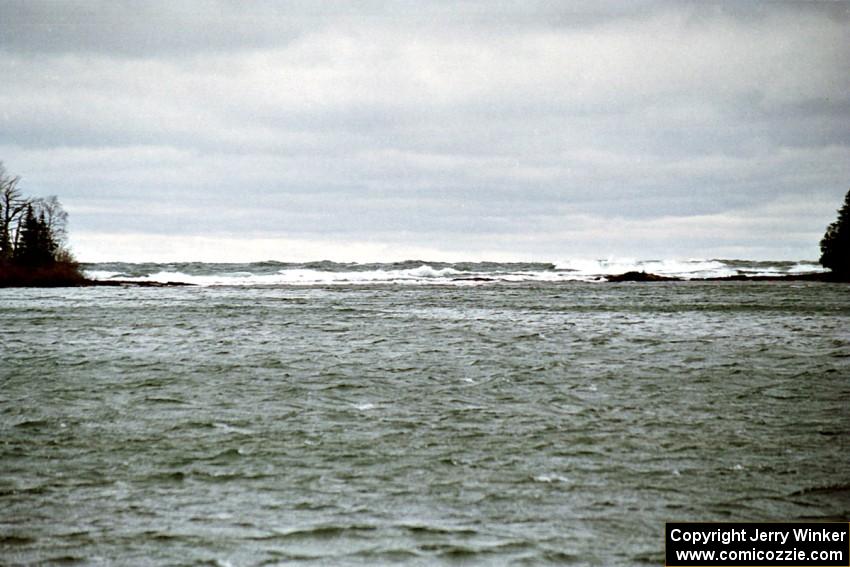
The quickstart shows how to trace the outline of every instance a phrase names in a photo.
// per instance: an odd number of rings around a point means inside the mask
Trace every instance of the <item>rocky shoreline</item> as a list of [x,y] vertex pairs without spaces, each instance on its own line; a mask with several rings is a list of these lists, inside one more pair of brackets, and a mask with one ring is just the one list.
[[59,272],[53,270],[47,271],[4,273],[0,273],[0,288],[45,288],[68,287],[175,287],[195,286],[195,284],[183,282],[164,282],[142,281],[114,280],[105,281],[85,278],[75,271],[67,271]]
[[606,282],[673,282],[677,281],[688,282],[712,282],[735,281],[808,281],[838,283],[849,283],[850,279],[841,276],[832,272],[767,276],[755,276],[742,274],[729,276],[702,278],[683,278],[663,276],[645,272],[632,271],[621,274],[605,276]]
[[166,282],[142,281],[114,280],[88,280],[78,285],[85,287],[159,287],[188,287],[195,286],[195,284],[184,282],[176,282],[172,281]]

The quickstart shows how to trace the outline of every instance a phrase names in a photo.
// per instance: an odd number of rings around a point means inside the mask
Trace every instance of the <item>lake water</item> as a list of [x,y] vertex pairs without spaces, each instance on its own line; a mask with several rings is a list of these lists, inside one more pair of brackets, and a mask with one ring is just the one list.
[[664,521],[848,519],[850,507],[850,288],[839,284],[776,282],[614,284],[561,281],[460,281],[435,285],[417,279],[415,286],[403,282],[165,288],[0,289],[0,564],[414,565],[662,565]]

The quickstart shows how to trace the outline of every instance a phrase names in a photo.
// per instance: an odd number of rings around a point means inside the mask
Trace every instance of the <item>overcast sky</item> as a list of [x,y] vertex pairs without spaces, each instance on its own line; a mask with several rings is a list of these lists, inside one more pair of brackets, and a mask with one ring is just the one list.
[[79,260],[349,260],[446,259],[560,260],[572,258],[683,258],[818,259],[818,242],[850,186],[850,3],[714,2],[412,1],[388,2],[66,1],[0,0],[0,159],[29,196],[57,195],[70,214],[71,245]]

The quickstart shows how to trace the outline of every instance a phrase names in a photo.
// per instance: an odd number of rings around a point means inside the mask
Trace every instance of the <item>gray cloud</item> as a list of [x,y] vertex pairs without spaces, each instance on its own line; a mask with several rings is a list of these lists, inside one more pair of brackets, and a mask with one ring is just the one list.
[[238,51],[282,46],[305,35],[322,31],[330,27],[352,30],[387,27],[415,28],[426,32],[450,27],[471,36],[543,28],[575,28],[598,25],[617,19],[637,18],[643,11],[662,4],[648,1],[621,2],[600,0],[565,3],[544,0],[503,0],[494,2],[433,0],[427,2],[404,0],[388,3],[375,0],[354,3],[343,0],[316,2],[311,0],[253,1],[249,7],[239,2],[215,0],[195,0],[184,2],[153,0],[141,3],[130,0],[6,0],[0,7],[0,35],[6,49],[22,52],[69,53],[103,53],[112,56],[159,56]]
[[576,3],[544,2],[252,3],[249,10],[237,2],[9,2],[0,3],[0,72],[7,79],[0,91],[0,157],[10,171],[22,174],[28,192],[59,195],[72,213],[72,237],[80,233],[81,257],[98,235],[158,235],[296,239],[338,241],[409,245],[429,243],[431,251],[475,255],[495,248],[510,256],[642,254],[716,255],[733,250],[768,257],[814,257],[819,234],[832,218],[850,177],[850,9],[842,3]]

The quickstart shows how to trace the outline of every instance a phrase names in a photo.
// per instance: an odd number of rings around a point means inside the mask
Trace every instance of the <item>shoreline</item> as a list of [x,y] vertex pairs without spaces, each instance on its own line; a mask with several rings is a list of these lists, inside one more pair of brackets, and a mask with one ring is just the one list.
[[83,283],[80,284],[76,287],[164,287],[193,287],[197,285],[186,282],[177,282],[171,281],[165,282],[143,281],[113,280],[94,280],[88,279]]
[[[812,282],[835,283],[850,283],[850,277],[843,277],[832,272],[776,275],[739,275],[698,278],[685,278],[661,275],[645,272],[630,271],[620,274],[602,276],[598,283],[657,283],[678,282],[683,283],[694,282],[698,283],[713,282]],[[27,279],[15,281],[0,281],[0,288],[45,288],[68,287],[134,287],[157,288],[182,287],[197,287],[198,284],[175,281],[159,282],[149,281],[113,280],[96,280],[84,278],[71,280],[65,279],[32,281]],[[454,279],[458,282],[470,281],[486,283],[497,280],[484,277],[472,277]]]
[[63,288],[104,287],[191,287],[197,285],[184,282],[146,282],[124,281],[102,281],[94,280],[72,281],[44,281],[42,280],[35,283],[28,281],[27,282],[7,281],[0,282],[0,289],[12,289],[16,288],[20,289],[31,288]]
[[741,274],[729,276],[720,276],[701,278],[683,278],[659,275],[645,272],[630,271],[622,274],[604,276],[605,281],[610,283],[631,282],[713,282],[736,281],[809,281],[833,283],[850,283],[850,278],[841,276],[832,272],[773,275],[749,275]]

